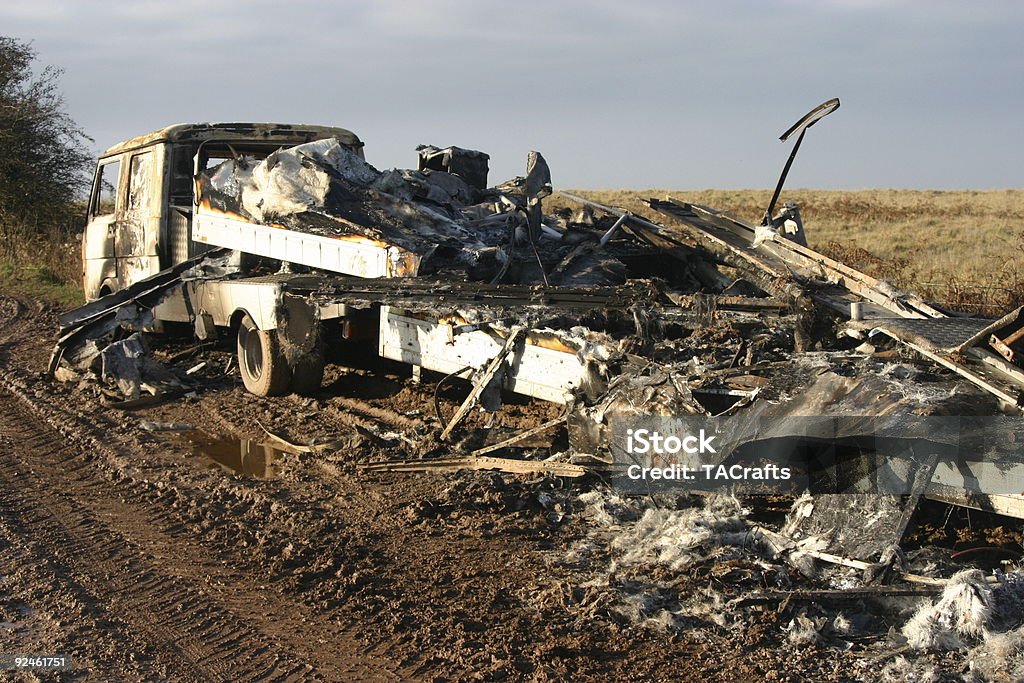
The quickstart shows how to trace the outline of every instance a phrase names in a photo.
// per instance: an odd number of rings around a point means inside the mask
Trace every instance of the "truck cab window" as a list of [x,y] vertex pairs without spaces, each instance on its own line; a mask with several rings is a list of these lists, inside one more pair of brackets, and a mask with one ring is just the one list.
[[98,170],[98,181],[95,191],[93,206],[93,216],[109,215],[115,213],[120,165],[120,159],[102,164]]
[[151,166],[152,152],[146,152],[132,156],[131,160],[127,204],[127,211],[131,214],[144,214],[149,212],[152,195]]
[[182,207],[190,207],[192,203],[193,185],[193,157],[195,153],[195,145],[181,145],[174,146],[173,153],[173,160],[171,184],[171,205]]

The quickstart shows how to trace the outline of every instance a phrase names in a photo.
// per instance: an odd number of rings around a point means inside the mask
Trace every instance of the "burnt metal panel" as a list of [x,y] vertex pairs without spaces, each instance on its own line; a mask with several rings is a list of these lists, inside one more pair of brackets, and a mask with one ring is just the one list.
[[895,318],[876,319],[869,322],[875,328],[883,330],[892,337],[917,344],[933,352],[946,353],[954,353],[960,350],[965,343],[990,326],[994,320],[979,318],[960,318],[949,317],[929,319]]
[[144,135],[131,138],[108,149],[102,156],[105,157],[133,150],[158,142],[169,142],[173,143],[192,141],[199,142],[211,139],[226,139],[279,141],[284,144],[296,145],[322,138],[335,137],[343,144],[355,148],[363,148],[363,142],[351,131],[340,127],[300,124],[262,123],[194,123],[171,125]]
[[190,226],[191,220],[188,212],[176,207],[171,209],[168,219],[168,256],[171,262],[167,265],[172,265],[182,262],[190,257]]
[[418,171],[431,170],[446,172],[460,177],[468,184],[478,189],[485,189],[487,185],[489,155],[479,151],[465,149],[453,146],[442,148],[438,148],[431,145],[422,145],[417,148],[418,158]]

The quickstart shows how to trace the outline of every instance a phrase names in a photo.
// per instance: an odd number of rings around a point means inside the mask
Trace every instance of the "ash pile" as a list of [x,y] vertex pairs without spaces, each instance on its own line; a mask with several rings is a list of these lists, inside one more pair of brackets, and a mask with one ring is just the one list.
[[[569,507],[585,529],[553,563],[572,577],[535,597],[538,605],[559,604],[581,630],[596,621],[612,631],[640,629],[695,643],[746,644],[766,652],[761,674],[797,670],[801,678],[884,681],[1017,681],[1024,675],[1024,581],[1019,550],[988,557],[917,542],[879,562],[858,562],[816,550],[821,540],[794,542],[784,524],[781,533],[771,531],[765,520],[766,510],[776,517],[786,506],[785,500],[738,499],[729,495],[640,499],[599,488],[569,496]],[[975,549],[984,545],[985,521],[976,518],[972,535]],[[795,509],[808,505],[807,499],[798,501]],[[923,527],[932,510],[918,520]]]

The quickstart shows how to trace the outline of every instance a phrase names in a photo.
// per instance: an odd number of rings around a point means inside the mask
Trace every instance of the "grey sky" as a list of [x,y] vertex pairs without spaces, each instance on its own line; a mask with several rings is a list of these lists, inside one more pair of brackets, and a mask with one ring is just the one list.
[[65,2],[5,0],[0,5],[0,33],[32,41],[43,63],[62,67],[68,111],[101,147],[173,122],[247,120],[323,123],[351,128],[365,140],[368,161],[381,168],[413,165],[416,144],[459,145],[489,152],[493,181],[524,173],[527,151],[537,148],[547,157],[557,187],[741,188],[771,186],[791,146],[776,139],[799,115],[832,96],[842,99],[842,108],[810,131],[791,175],[790,187],[1004,188],[1024,186],[1022,111],[1024,107],[1024,2],[985,2],[833,0],[663,2],[656,0],[513,2],[466,1],[218,2]]

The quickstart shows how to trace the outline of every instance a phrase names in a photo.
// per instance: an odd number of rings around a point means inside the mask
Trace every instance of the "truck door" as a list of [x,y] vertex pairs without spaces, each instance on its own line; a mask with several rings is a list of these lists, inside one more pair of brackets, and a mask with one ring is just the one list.
[[160,205],[161,193],[160,170],[155,149],[149,149],[129,154],[123,205],[115,223],[114,248],[119,286],[123,288],[160,270],[158,250],[161,216]]
[[88,219],[83,242],[84,291],[87,299],[92,300],[104,293],[118,288],[114,249],[116,226],[116,218],[119,211],[121,156],[99,161],[90,199]]

